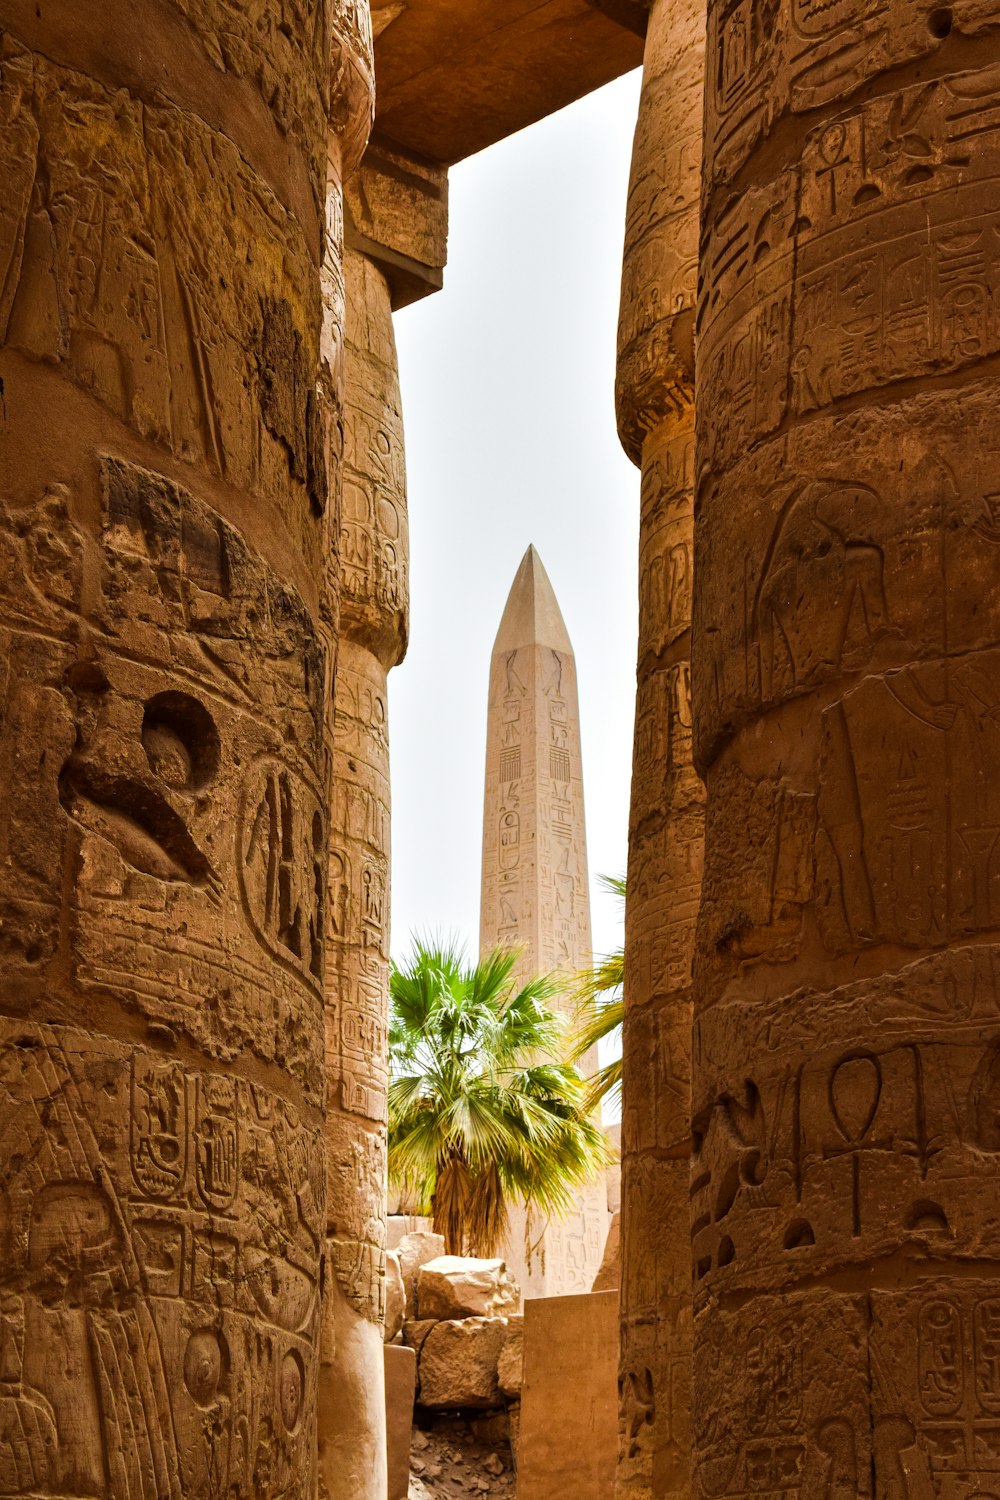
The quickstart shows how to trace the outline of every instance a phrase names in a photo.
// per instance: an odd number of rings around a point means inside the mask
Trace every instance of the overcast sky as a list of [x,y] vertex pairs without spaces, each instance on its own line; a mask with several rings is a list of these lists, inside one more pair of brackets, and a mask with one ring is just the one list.
[[641,75],[637,72],[451,170],[449,253],[444,290],[396,315],[406,439],[411,540],[411,633],[408,657],[390,676],[393,836],[392,950],[400,958],[414,933],[453,932],[475,952],[478,936],[487,688],[492,644],[516,567],[533,541],[552,581],[575,649],[579,678],[584,776],[595,949],[603,953],[622,941],[619,904],[598,889],[596,875],[625,871],[635,669],[638,474],[620,450],[615,430],[613,393],[616,326],[628,167]]

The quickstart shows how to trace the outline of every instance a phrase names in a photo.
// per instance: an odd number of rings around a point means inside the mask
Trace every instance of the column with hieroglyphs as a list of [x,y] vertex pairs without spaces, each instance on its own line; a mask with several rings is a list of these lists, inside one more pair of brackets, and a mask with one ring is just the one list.
[[340,516],[340,639],[335,699],[334,778],[328,877],[327,1050],[327,1249],[326,1324],[319,1394],[320,1495],[325,1500],[378,1500],[386,1494],[385,1410],[383,1374],[390,846],[387,672],[406,652],[408,599],[408,545],[402,419],[389,287],[380,269],[366,256],[350,250],[345,253],[344,436]]
[[323,346],[320,283],[326,188],[359,160],[371,123],[373,80],[369,7],[354,0],[262,0],[251,7],[222,0],[104,0],[97,6],[0,0],[0,992],[0,1493],[109,1500],[220,1500],[236,1494],[309,1500],[316,1494],[316,1398],[324,1220],[324,922],[330,753],[323,626],[337,614],[323,567],[330,434],[340,390]]
[[703,892],[696,956],[693,1065],[694,1453],[699,1494],[766,1493],[857,1500],[995,1495],[1000,1473],[1000,1215],[1000,781],[1000,377],[1000,93],[998,0],[838,0],[832,4],[709,0],[698,345],[696,573],[693,660],[696,751],[708,791]]
[[685,1496],[689,1491],[691,1325],[689,1233],[691,966],[701,880],[704,790],[691,760],[690,665],[694,506],[694,311],[696,291],[705,13],[704,0],[656,0],[650,10],[643,86],[634,143],[625,234],[616,391],[619,432],[627,453],[641,468],[637,693],[627,881],[623,1046],[622,1237],[619,1496],[631,1500]]
[[[573,650],[552,587],[533,545],[521,560],[494,643],[490,669],[484,814],[480,941],[483,952],[498,946],[524,949],[517,971],[522,977],[561,970],[570,975],[591,965],[592,953],[577,681]],[[523,1208],[511,1213],[512,1232],[503,1254],[526,1296],[589,1292],[601,1261],[608,1221],[604,1178],[579,1192],[575,1209],[562,1221],[527,1220]],[[596,1059],[586,1058],[582,1067],[592,1072]],[[526,1255],[526,1234],[536,1250]]]

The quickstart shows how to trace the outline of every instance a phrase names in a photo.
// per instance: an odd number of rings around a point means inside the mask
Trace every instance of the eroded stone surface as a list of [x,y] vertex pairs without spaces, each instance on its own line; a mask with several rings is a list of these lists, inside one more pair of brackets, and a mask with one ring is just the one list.
[[768,28],[750,26],[751,7],[710,4],[702,291],[699,307],[698,521],[694,661],[695,739],[709,790],[703,903],[699,920],[693,1082],[692,1260],[695,1279],[695,1444],[699,1494],[721,1497],[777,1488],[792,1495],[972,1497],[997,1489],[992,1292],[998,1243],[994,1106],[1000,1026],[995,969],[997,891],[992,743],[999,676],[994,502],[997,438],[994,224],[998,217],[997,4],[866,6],[777,7]]
[[518,1289],[507,1272],[503,1260],[452,1256],[442,1256],[421,1265],[416,1274],[416,1311],[420,1319],[448,1320],[471,1316],[490,1317],[502,1315],[517,1309],[520,1299]]
[[[388,1081],[389,803],[387,672],[405,651],[408,603],[406,514],[401,414],[389,293],[384,277],[365,257],[349,251],[345,257],[344,384],[344,442],[339,546],[341,633],[333,717],[334,777],[327,873],[328,968],[326,994],[328,1253],[337,1284],[337,1342],[322,1366],[324,1409],[320,1435],[323,1482],[330,1500],[381,1500],[386,1483],[383,1365],[371,1347],[385,1332],[386,1094]],[[404,1309],[394,1306],[393,1321],[401,1323]]]
[[619,430],[625,449],[641,468],[637,693],[627,883],[623,1046],[622,1201],[623,1244],[620,1276],[594,1286],[619,1285],[621,1293],[620,1452],[616,1494],[631,1500],[689,1494],[690,1311],[686,1285],[690,1087],[691,967],[702,868],[703,790],[693,765],[690,661],[693,572],[694,435],[694,326],[698,263],[698,194],[703,94],[704,10],[703,0],[658,0],[651,8],[629,190],[619,325],[616,396]]
[[499,1403],[498,1362],[506,1339],[507,1322],[505,1318],[471,1317],[462,1319],[436,1322],[421,1346],[418,1359],[419,1398],[421,1405],[431,1408],[489,1408]]
[[0,1381],[0,1490],[3,1494],[220,1500],[239,1493],[292,1499],[316,1494],[316,1390],[326,1189],[322,1167],[324,920],[330,750],[327,703],[335,608],[323,561],[340,379],[323,337],[320,259],[336,270],[340,246],[324,237],[320,204],[371,120],[370,45],[361,14],[320,0],[158,2],[125,16],[115,0],[86,17],[68,0],[37,6],[0,3],[0,754],[4,786],[0,817]]

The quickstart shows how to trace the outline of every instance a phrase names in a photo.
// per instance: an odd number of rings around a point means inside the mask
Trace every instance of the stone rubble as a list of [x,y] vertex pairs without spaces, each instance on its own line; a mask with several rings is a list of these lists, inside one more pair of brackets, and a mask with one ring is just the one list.
[[438,1419],[430,1425],[415,1425],[411,1450],[411,1473],[409,1500],[449,1500],[453,1497],[488,1496],[495,1500],[515,1500],[516,1477],[507,1421],[502,1412],[489,1417],[469,1420],[458,1417]]

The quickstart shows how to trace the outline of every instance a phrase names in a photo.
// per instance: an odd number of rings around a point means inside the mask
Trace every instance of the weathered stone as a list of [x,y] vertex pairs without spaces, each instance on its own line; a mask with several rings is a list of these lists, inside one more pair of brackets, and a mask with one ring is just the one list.
[[503,1260],[443,1255],[420,1266],[416,1276],[416,1311],[421,1319],[447,1320],[474,1316],[490,1318],[515,1310],[519,1300],[518,1289],[508,1274]]
[[[390,1211],[386,1219],[386,1250],[398,1250],[403,1240],[412,1233],[432,1233],[432,1220],[428,1217],[413,1216],[401,1213],[396,1214]],[[434,1254],[443,1254],[443,1238],[439,1249]]]
[[996,860],[1000,599],[995,580],[1000,328],[987,311],[997,290],[1000,202],[996,0],[819,8],[777,7],[740,53],[732,5],[710,0],[698,361],[698,504],[693,656],[695,744],[708,789],[704,881],[696,957],[693,1094],[694,1446],[696,1490],[719,1491],[721,1474],[755,1473],[758,1486],[864,1497],[995,1488],[996,1458],[977,1433],[997,1399],[985,1359],[1000,1222],[995,1196],[1000,868]]
[[[516,973],[522,979],[561,970],[573,976],[593,963],[576,671],[572,647],[552,587],[533,545],[525,554],[511,588],[493,647],[490,670],[484,815],[480,944],[483,952],[499,947],[521,949]],[[502,1253],[526,1297],[588,1290],[600,1263],[608,1221],[606,1193],[598,1181],[575,1192],[573,1207],[563,1219],[528,1225],[523,1205],[511,1205],[511,1227]],[[585,1072],[597,1071],[596,1047],[580,1062]],[[528,1261],[526,1241],[537,1247]]]
[[417,1275],[422,1266],[444,1255],[445,1244],[443,1236],[428,1230],[417,1230],[406,1234],[398,1243],[397,1251],[403,1277],[409,1311],[414,1314],[417,1307]]
[[422,1344],[418,1361],[419,1399],[422,1405],[435,1408],[491,1407],[501,1400],[498,1382],[498,1361],[506,1338],[507,1320],[503,1318],[470,1317],[436,1323]]
[[410,1470],[410,1454],[416,1379],[416,1355],[413,1349],[398,1345],[385,1345],[384,1354],[387,1450],[387,1500],[407,1500]]
[[401,1331],[406,1314],[406,1294],[398,1254],[387,1251],[385,1263],[385,1303],[384,1340],[387,1344],[395,1339]]
[[[328,953],[325,1020],[328,1099],[326,1130],[330,1264],[346,1303],[337,1309],[338,1329],[353,1316],[359,1325],[351,1338],[339,1337],[319,1377],[330,1388],[320,1435],[323,1478],[329,1500],[381,1500],[385,1487],[383,1366],[370,1345],[382,1342],[385,1315],[386,1097],[388,1074],[389,796],[387,672],[405,651],[407,624],[407,534],[401,415],[389,294],[383,276],[360,255],[345,256],[343,459],[340,503],[332,510],[340,534],[330,539],[329,565],[339,564],[341,634],[335,695],[330,714],[334,759],[326,902]],[[358,1369],[346,1370],[344,1361],[357,1358]]]
[[0,2],[0,1220],[0,1493],[25,1496],[304,1500],[318,1493],[316,1399],[326,1188],[322,1166],[325,860],[331,751],[327,714],[337,598],[324,567],[332,432],[341,396],[340,372],[327,361],[318,260],[339,264],[339,244],[323,242],[326,186],[359,159],[372,117],[371,41],[365,13],[325,0],[280,1],[184,0],[146,5]]
[[404,1344],[415,1349],[418,1354],[427,1336],[436,1324],[436,1319],[406,1319],[403,1324],[402,1335]]
[[515,1315],[508,1318],[507,1333],[498,1362],[498,1382],[503,1395],[516,1398],[520,1393],[523,1376],[523,1315]]
[[618,342],[616,405],[622,445],[641,468],[639,566],[639,641],[626,912],[623,1054],[622,1182],[623,1265],[603,1267],[594,1288],[621,1284],[621,1432],[616,1494],[623,1500],[678,1500],[689,1495],[690,1317],[687,1260],[691,997],[691,969],[703,858],[703,789],[693,765],[690,670],[694,507],[694,329],[698,266],[698,197],[703,103],[705,0],[655,0],[651,7],[628,199]]
[[606,1500],[613,1490],[618,1442],[617,1391],[618,1339],[618,1294],[608,1293],[528,1300],[524,1313],[524,1371],[517,1442],[518,1494],[532,1500]]
[[360,168],[345,185],[345,231],[347,247],[367,256],[387,278],[394,310],[441,288],[446,257],[448,218],[448,170],[384,141],[371,143]]
[[621,1283],[621,1216],[620,1211],[613,1214],[610,1225],[603,1259],[592,1288],[592,1292],[619,1291]]

